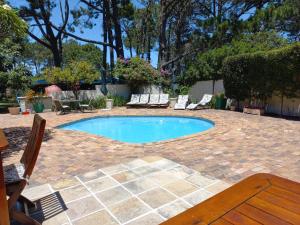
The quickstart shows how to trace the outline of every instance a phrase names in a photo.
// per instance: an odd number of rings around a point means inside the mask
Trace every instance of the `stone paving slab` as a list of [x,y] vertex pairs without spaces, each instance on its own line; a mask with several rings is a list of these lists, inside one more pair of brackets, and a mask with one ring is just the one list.
[[[217,178],[231,183],[235,183],[246,177],[256,173],[265,172],[288,178],[300,182],[300,121],[295,121],[278,118],[251,115],[228,111],[219,110],[177,111],[170,109],[136,109],[116,108],[110,111],[100,111],[93,113],[75,113],[59,116],[51,112],[41,114],[47,121],[47,131],[36,167],[30,181],[31,186],[46,183],[52,183],[57,180],[64,180],[65,184],[57,184],[59,188],[69,183],[79,182],[73,179],[75,175],[122,163],[124,163],[123,168],[107,168],[112,173],[125,171],[132,165],[124,165],[128,162],[138,158],[147,157],[147,162],[154,160],[156,156],[164,157],[198,171],[205,175]],[[215,122],[215,127],[206,132],[169,141],[145,144],[130,144],[118,142],[107,138],[80,132],[60,130],[54,127],[62,124],[80,119],[98,116],[108,116],[111,115],[154,115],[191,116],[209,119]],[[34,115],[25,116],[19,115],[0,114],[0,127],[3,128],[8,137],[10,145],[9,149],[3,153],[5,165],[19,160],[27,141]],[[125,173],[120,175],[124,181],[134,179]],[[154,168],[168,167],[167,162],[166,165],[158,165]],[[133,166],[141,162],[133,161]]]
[[[115,165],[108,168],[103,168],[75,176],[74,179],[79,182],[61,181],[25,189],[23,195],[38,202],[45,202],[48,204],[42,204],[38,211],[33,211],[32,216],[47,225],[60,225],[64,224],[75,225],[91,225],[95,224],[108,225],[156,225],[177,214],[203,201],[231,185],[215,178],[202,176],[199,172],[167,159],[156,156],[150,159],[146,157]],[[125,172],[120,172],[119,168],[126,168],[126,174],[137,174],[136,178],[130,175],[132,181],[114,179]],[[197,177],[201,182],[190,182],[189,180],[195,181]],[[162,174],[166,174],[170,177],[163,177]],[[147,171],[147,173],[140,173],[140,171]],[[213,184],[215,188],[209,189]],[[166,182],[160,182],[162,178]]]

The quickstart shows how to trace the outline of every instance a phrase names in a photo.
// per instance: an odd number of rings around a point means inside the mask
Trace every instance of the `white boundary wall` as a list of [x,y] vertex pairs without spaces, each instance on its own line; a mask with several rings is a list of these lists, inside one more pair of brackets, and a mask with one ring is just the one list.
[[[108,95],[118,95],[123,97],[127,99],[129,99],[130,94],[130,90],[127,84],[109,84],[107,85]],[[79,95],[79,99],[82,100],[90,99],[91,98],[95,98],[100,96],[104,96],[101,91],[101,85],[96,85],[95,90],[81,90]],[[58,93],[53,96],[53,97],[58,99],[67,98],[74,98],[74,95],[72,91],[62,91],[62,93]]]
[[[210,81],[199,81],[191,87],[189,93],[191,101],[192,100],[197,100],[197,101],[201,100],[204,94],[212,94],[213,88],[213,84],[212,80],[208,80]],[[292,98],[290,99],[284,98],[283,105],[283,113],[284,115],[295,116],[300,116],[300,98]],[[281,106],[281,98],[275,95],[272,96],[272,97],[267,100],[266,111],[270,113],[280,114]],[[225,92],[224,86],[223,84],[223,80],[219,80],[215,82],[215,94]]]

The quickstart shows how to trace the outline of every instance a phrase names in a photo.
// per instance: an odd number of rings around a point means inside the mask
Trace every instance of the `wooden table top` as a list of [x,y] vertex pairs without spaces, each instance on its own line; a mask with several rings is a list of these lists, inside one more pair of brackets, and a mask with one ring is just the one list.
[[300,183],[299,183],[269,174],[256,174],[236,184],[222,192],[176,216],[161,224],[162,225],[197,225],[211,224],[218,225],[243,224],[247,225],[256,224],[300,224]]
[[4,134],[2,129],[0,129],[0,153],[3,149],[4,151],[8,146],[8,142]]
[[2,162],[1,151],[5,150],[8,146],[8,142],[4,134],[2,129],[0,129],[0,225],[7,225],[10,223],[9,221],[8,206],[6,196],[6,189],[4,181],[4,177],[3,168]]

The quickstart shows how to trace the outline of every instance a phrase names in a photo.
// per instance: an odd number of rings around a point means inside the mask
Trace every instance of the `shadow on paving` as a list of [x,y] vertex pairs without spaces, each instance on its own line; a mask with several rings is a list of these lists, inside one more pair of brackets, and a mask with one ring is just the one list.
[[[36,207],[29,209],[30,218],[31,217],[37,221],[42,224],[44,222],[58,215],[67,210],[67,208],[59,192],[55,192],[51,194],[50,194],[35,201],[34,202],[36,206]],[[13,221],[12,225],[19,225],[20,223]],[[21,209],[23,207],[19,207],[20,208],[19,210],[25,211]]]
[[[18,155],[25,150],[27,143],[28,142],[31,130],[31,127],[11,127],[9,128],[4,128],[3,130],[9,143],[9,147],[4,152],[3,150],[2,156],[4,159]],[[43,141],[44,142],[49,140],[52,139],[51,132],[51,131],[52,130],[46,129],[44,134]]]

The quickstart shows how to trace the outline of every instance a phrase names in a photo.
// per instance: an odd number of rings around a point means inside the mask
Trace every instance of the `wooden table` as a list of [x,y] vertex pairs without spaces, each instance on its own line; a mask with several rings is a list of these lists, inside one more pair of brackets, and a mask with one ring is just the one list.
[[222,192],[176,216],[161,224],[162,225],[200,225],[209,224],[220,225],[241,224],[245,224],[249,225],[254,224],[300,224],[300,183],[289,180],[269,174],[256,174],[236,184]]
[[2,130],[0,128],[0,225],[6,225],[10,224],[9,219],[8,206],[6,196],[6,189],[4,181],[4,176],[2,160],[1,153],[4,150],[8,147],[8,143],[6,138]]
[[77,99],[64,99],[59,101],[62,103],[69,104],[71,108],[71,106],[72,102],[75,106],[75,109],[78,110],[80,110],[80,106],[79,106],[81,101]]

